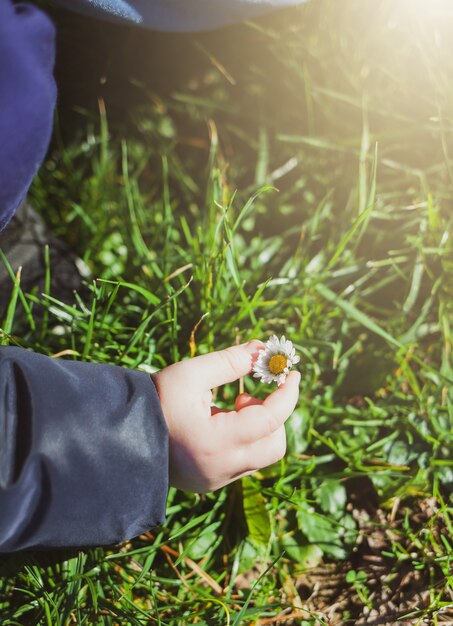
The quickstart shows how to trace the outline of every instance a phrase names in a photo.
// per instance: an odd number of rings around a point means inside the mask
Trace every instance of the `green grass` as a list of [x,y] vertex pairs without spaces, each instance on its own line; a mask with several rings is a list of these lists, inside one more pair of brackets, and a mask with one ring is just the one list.
[[[188,54],[196,52],[198,63],[171,93],[154,93],[149,85],[140,86],[141,100],[127,120],[110,119],[108,107],[79,118],[80,133],[57,140],[32,189],[31,200],[58,234],[68,240],[93,273],[88,293],[64,304],[50,292],[50,264],[44,293],[23,293],[15,270],[11,270],[11,300],[2,322],[2,341],[52,355],[68,349],[67,357],[153,371],[172,362],[274,332],[292,338],[301,357],[300,403],[288,424],[288,454],[281,463],[206,497],[170,490],[166,525],[117,549],[98,549],[75,553],[13,555],[5,558],[0,586],[0,613],[4,624],[240,625],[361,623],[393,588],[401,603],[395,622],[441,624],[453,607],[452,559],[453,409],[452,319],[453,305],[452,186],[453,14],[447,2],[319,1],[226,31],[185,38]],[[340,587],[348,599],[332,616],[323,601],[304,597],[301,590],[310,568],[334,561],[343,572]],[[239,389],[233,384],[217,391],[217,403],[230,407]],[[364,557],[371,555],[386,566],[377,584]],[[269,390],[248,377],[245,390],[264,396]],[[409,583],[404,587],[399,576],[403,570]]]

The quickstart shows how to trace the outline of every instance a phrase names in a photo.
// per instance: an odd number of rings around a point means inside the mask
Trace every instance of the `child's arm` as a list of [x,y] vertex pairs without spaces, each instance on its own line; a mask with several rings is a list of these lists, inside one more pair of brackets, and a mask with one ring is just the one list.
[[285,384],[261,402],[243,394],[236,400],[236,411],[226,412],[211,408],[212,388],[246,375],[251,369],[251,354],[261,345],[255,342],[247,346],[238,346],[171,365],[154,376],[155,385],[145,373],[112,366],[60,360],[12,347],[0,347],[0,549],[0,553],[25,549],[112,544],[131,538],[163,522],[170,472],[170,484],[183,489],[201,492],[214,489],[281,458],[285,450],[284,420],[291,414],[297,400],[299,374],[292,373]]

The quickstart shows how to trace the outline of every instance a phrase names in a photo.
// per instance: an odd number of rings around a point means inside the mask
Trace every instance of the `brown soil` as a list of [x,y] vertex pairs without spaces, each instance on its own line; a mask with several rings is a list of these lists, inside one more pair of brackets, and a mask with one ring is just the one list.
[[[299,575],[295,584],[297,592],[293,598],[286,598],[293,605],[276,617],[259,620],[254,626],[297,626],[304,620],[309,623],[317,623],[330,626],[375,626],[412,625],[417,626],[453,624],[453,588],[448,583],[445,557],[446,551],[442,543],[442,534],[450,543],[450,535],[435,499],[426,499],[418,502],[410,512],[397,501],[389,512],[378,507],[371,515],[363,509],[351,508],[361,532],[349,559],[340,563],[324,563]],[[346,578],[351,569],[360,574],[363,582],[355,585]]]

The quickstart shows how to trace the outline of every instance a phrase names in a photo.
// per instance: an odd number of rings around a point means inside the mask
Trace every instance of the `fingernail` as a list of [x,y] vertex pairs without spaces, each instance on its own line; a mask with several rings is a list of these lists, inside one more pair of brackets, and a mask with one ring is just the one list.
[[264,343],[259,340],[253,340],[244,345],[246,349],[251,355],[252,355],[256,353],[259,350],[265,348]]

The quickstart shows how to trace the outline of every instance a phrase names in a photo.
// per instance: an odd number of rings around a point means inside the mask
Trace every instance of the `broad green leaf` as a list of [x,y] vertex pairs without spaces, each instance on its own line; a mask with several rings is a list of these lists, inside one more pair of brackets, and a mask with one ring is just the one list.
[[287,445],[288,454],[303,454],[307,448],[308,444],[307,434],[310,424],[310,416],[308,407],[301,406],[294,411],[290,419],[286,423]]
[[245,476],[242,480],[244,514],[249,532],[249,537],[256,542],[264,545],[268,544],[271,534],[271,519],[270,514],[266,506],[266,501],[260,491],[259,483],[251,478]]
[[308,543],[300,538],[292,536],[286,536],[282,538],[281,543],[282,547],[290,558],[303,568],[312,568],[317,566],[321,561],[323,554],[322,549],[317,545]]
[[339,513],[343,513],[346,503],[346,489],[341,481],[333,479],[324,479],[316,491],[316,497],[321,507],[325,513],[329,513],[337,517]]

